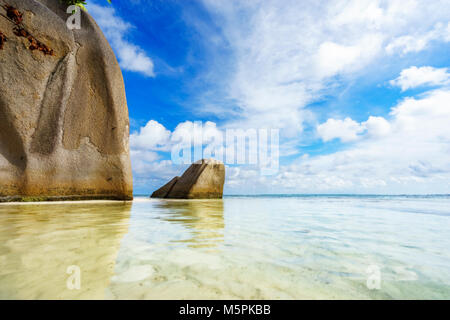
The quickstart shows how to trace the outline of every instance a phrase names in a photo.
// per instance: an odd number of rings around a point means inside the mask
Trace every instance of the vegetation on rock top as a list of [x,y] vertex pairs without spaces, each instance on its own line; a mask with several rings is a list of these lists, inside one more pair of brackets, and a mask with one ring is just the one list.
[[[74,5],[78,6],[84,10],[88,10],[86,8],[87,2],[86,4],[86,0],[62,0],[62,2],[66,3],[68,5]],[[107,0],[109,4],[110,2],[111,4],[111,0]]]

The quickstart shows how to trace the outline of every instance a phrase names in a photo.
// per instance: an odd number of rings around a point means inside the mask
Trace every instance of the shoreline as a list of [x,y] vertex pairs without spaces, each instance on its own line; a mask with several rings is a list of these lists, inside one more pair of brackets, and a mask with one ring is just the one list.
[[21,201],[20,199],[11,201],[0,200],[0,206],[14,205],[57,204],[93,204],[116,203],[138,203],[158,201],[163,200],[169,202],[184,202],[221,201],[225,199],[240,198],[245,199],[256,198],[265,199],[286,198],[302,198],[306,199],[319,198],[331,198],[342,199],[346,198],[375,199],[389,198],[392,199],[413,199],[450,198],[450,194],[438,194],[418,195],[416,194],[406,195],[360,194],[262,194],[260,195],[224,195],[222,199],[182,199],[160,198],[152,198],[148,195],[134,195],[132,199],[128,200],[114,199],[109,199],[105,198],[101,199],[90,199],[82,198],[78,200],[71,197],[67,200],[63,200],[62,197],[54,200],[32,201]]

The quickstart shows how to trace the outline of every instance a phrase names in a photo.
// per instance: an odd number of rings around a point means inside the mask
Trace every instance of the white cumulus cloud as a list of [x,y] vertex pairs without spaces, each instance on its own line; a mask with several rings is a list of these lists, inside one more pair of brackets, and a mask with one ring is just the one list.
[[[232,192],[243,192],[255,185],[264,186],[256,192],[317,193],[351,192],[368,193],[450,193],[450,104],[450,91],[446,89],[438,89],[426,93],[419,97],[408,97],[392,108],[388,118],[370,116],[366,122],[359,123],[350,119],[335,121],[331,121],[329,137],[340,136],[339,129],[352,128],[344,137],[355,139],[346,149],[328,154],[316,156],[304,155],[291,164],[282,166],[279,174],[273,177],[262,177],[254,174],[250,180],[243,179],[245,168],[229,176],[233,181]],[[354,132],[360,132],[361,128],[365,129],[356,140]]]
[[140,128],[139,132],[135,132],[130,135],[130,146],[132,149],[161,150],[167,150],[169,141],[170,141],[171,132],[158,122],[151,119],[145,126]]
[[371,137],[378,138],[387,136],[390,133],[391,129],[391,124],[386,119],[382,117],[370,116],[369,119],[361,124],[364,129],[367,130],[367,134]]
[[349,118],[345,118],[344,120],[328,119],[325,123],[318,125],[317,129],[318,135],[326,142],[338,138],[344,142],[354,141],[359,138],[358,134],[364,131],[364,127],[357,122]]
[[111,7],[106,7],[90,3],[89,6],[89,13],[93,16],[105,35],[115,52],[117,56],[120,66],[124,69],[130,71],[137,72],[149,77],[155,77],[154,64],[152,60],[143,49],[127,40],[126,36],[134,26],[126,22],[116,14],[115,10]]
[[448,84],[450,80],[450,74],[447,68],[434,68],[429,66],[419,67],[413,66],[409,68],[402,70],[399,77],[395,79],[390,81],[391,85],[400,87],[404,91],[414,88],[422,86],[435,86]]
[[393,39],[391,41],[386,47],[386,52],[389,54],[399,53],[402,55],[412,52],[419,52],[426,49],[432,41],[437,41],[450,42],[450,23],[446,24],[439,22],[432,30],[420,33],[410,34],[400,36]]
[[[322,98],[337,82],[350,80],[367,67],[373,65],[391,53],[404,50],[403,37],[427,37],[426,44],[413,45],[413,51],[424,50],[431,41],[447,41],[450,4],[446,1],[394,0],[390,1],[372,0],[307,0],[303,1],[291,0],[257,0],[247,1],[231,0],[227,1],[203,0],[204,5],[218,22],[223,40],[212,43],[226,44],[227,56],[216,60],[218,64],[212,65],[207,78],[219,86],[226,107],[215,106],[207,109],[221,115],[228,113],[230,100],[239,110],[227,124],[245,128],[269,127],[282,129],[282,136],[290,138],[300,135],[311,114],[306,108],[312,103]],[[207,29],[201,29],[205,39],[213,38]]]

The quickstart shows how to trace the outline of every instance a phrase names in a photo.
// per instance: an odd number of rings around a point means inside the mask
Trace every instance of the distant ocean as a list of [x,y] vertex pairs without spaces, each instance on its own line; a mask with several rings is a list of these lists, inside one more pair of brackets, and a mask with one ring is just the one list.
[[[0,299],[94,298],[99,299],[383,299],[450,299],[450,195],[257,195],[245,196],[225,196],[223,200],[159,200],[137,195],[133,202],[109,202],[105,201],[58,203],[13,204],[0,205]],[[80,289],[73,289],[71,282],[76,274],[80,271]]]

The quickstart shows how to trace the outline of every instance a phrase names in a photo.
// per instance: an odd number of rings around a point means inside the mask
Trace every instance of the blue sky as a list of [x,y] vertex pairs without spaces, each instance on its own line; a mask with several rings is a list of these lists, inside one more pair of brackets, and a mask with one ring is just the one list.
[[174,1],[114,0],[113,5],[97,0],[87,7],[104,32],[117,56],[123,72],[130,116],[130,138],[135,194],[148,194],[173,176],[181,174],[185,167],[171,163],[170,151],[178,137],[188,134],[192,121],[202,121],[210,131],[222,131],[228,128],[275,128],[280,130],[280,169],[273,176],[262,176],[257,168],[250,166],[228,166],[225,194],[280,193],[450,193],[450,78],[448,69],[450,61],[450,3],[446,1],[393,0],[389,1],[373,0],[323,1],[221,0]]

